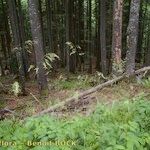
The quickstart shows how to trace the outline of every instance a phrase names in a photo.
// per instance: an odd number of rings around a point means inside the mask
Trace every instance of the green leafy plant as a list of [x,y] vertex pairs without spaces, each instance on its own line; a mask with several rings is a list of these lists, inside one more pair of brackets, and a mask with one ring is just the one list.
[[[46,70],[47,74],[50,72],[53,67],[52,68],[52,64],[55,60],[59,60],[60,59],[59,56],[54,53],[47,53],[46,55],[45,53],[43,64],[44,69]],[[36,66],[31,64],[28,69],[28,73],[29,72],[32,70],[34,70],[37,75],[39,68],[38,70],[38,66],[37,68]]]
[[117,64],[118,63],[113,62],[113,66],[112,64],[113,68],[112,69],[115,74],[115,75],[113,76],[120,75],[124,72],[125,68],[126,61],[122,60],[121,61],[121,62]]
[[15,81],[12,85],[12,91],[16,97],[17,96],[21,93],[21,88],[19,84],[19,82]]
[[[0,121],[0,141],[12,141],[18,143],[14,146],[11,146],[11,150],[22,150],[26,149],[37,150],[74,150],[149,150],[150,148],[150,100],[145,100],[144,96],[139,96],[132,100],[128,100],[121,102],[117,102],[110,105],[102,104],[98,104],[95,112],[90,115],[91,116],[83,117],[76,116],[71,119],[59,119],[50,117],[46,115],[41,117],[35,118],[29,118],[28,120],[21,122],[23,121],[8,120]],[[76,143],[73,145],[54,145],[56,144],[46,146],[44,145],[28,145],[26,141],[37,142],[35,143],[42,142],[50,141],[53,143],[58,140],[61,141],[66,141],[70,140]],[[2,147],[1,145],[1,150],[5,150],[10,149],[7,147]]]
[[81,52],[78,53],[78,50],[81,50],[81,47],[78,45],[76,45],[71,42],[66,42],[66,45],[69,47],[70,55],[73,55],[77,53],[80,57],[81,56],[85,55],[85,53]]
[[146,79],[141,80],[140,84],[141,83],[144,87],[150,88],[150,77],[149,77]]
[[43,65],[46,70],[51,70],[52,68],[52,64],[55,60],[59,60],[60,59],[59,56],[54,53],[48,53],[44,56],[44,60]]
[[33,49],[33,42],[31,40],[27,40],[26,42],[25,40],[25,48],[28,53],[32,53]]

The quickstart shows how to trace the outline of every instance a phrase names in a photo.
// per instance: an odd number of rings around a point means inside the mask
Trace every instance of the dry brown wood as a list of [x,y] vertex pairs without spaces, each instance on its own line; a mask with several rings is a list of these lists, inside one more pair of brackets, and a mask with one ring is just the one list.
[[[113,79],[99,85],[95,87],[93,87],[79,94],[77,94],[73,97],[66,99],[66,100],[59,103],[53,106],[49,107],[49,108],[42,111],[33,116],[33,117],[37,117],[43,115],[47,113],[50,113],[56,111],[57,109],[66,105],[69,103],[73,102],[74,101],[78,102],[79,101],[86,96],[91,94],[97,91],[102,89],[103,88],[111,85],[115,83],[124,79],[124,78],[128,78],[131,76],[129,75],[124,74],[122,75],[117,77]],[[133,75],[132,73],[132,76],[135,75],[139,74],[143,72],[149,71],[150,70],[150,66],[146,67],[145,67],[135,71]]]

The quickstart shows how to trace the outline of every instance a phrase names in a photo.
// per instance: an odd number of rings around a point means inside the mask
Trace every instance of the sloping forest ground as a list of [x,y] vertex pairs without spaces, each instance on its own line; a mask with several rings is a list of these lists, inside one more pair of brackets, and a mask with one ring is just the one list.
[[[3,86],[3,89],[0,94],[0,109],[7,109],[13,111],[14,113],[9,112],[4,115],[12,117],[12,115],[16,117],[23,118],[34,115],[39,112],[66,99],[75,96],[84,91],[99,84],[104,82],[110,78],[104,79],[99,72],[94,73],[96,74],[88,75],[81,74],[77,75],[66,75],[65,73],[61,73],[53,74],[49,79],[49,93],[47,97],[40,97],[38,91],[36,82],[31,80],[27,81],[26,86],[27,86],[26,90],[27,94],[24,96],[15,96],[15,90],[13,86],[14,81],[13,76],[1,77],[1,86]],[[149,79],[138,79],[126,79],[116,84],[102,89],[86,97],[81,101],[72,103],[66,108],[64,107],[54,113],[54,115],[61,116],[66,116],[79,113],[87,115],[94,111],[97,103],[111,103],[115,101],[120,101],[133,98],[139,95],[144,94],[150,97],[150,83]]]
[[0,132],[0,149],[5,150],[78,150],[149,150],[150,146],[150,105],[150,79],[148,78],[143,79],[133,78],[125,79],[94,93],[78,102],[72,103],[65,107],[62,107],[49,115],[40,116],[35,118],[32,116],[43,110],[60,102],[69,97],[76,96],[81,92],[92,87],[104,82],[109,79],[103,78],[98,72],[91,75],[67,75],[64,73],[59,73],[53,77],[49,77],[49,95],[46,97],[40,97],[35,81],[28,80],[26,87],[27,91],[27,96],[14,95],[15,91],[12,86],[14,81],[12,76],[1,78],[1,85],[3,89],[0,94],[0,104],[1,110],[10,110],[6,113],[1,111]]

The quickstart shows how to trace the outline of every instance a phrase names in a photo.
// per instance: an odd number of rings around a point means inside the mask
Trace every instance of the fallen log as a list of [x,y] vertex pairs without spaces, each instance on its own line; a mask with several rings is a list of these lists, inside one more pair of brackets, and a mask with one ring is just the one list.
[[69,103],[73,102],[74,101],[78,102],[79,101],[86,96],[91,94],[97,91],[102,89],[103,88],[111,85],[115,83],[124,79],[124,78],[128,78],[134,75],[137,75],[141,73],[146,72],[150,70],[150,66],[142,68],[138,70],[137,70],[131,75],[124,74],[113,79],[101,84],[96,86],[97,87],[93,87],[79,94],[77,94],[74,96],[65,100],[66,101],[63,101],[53,106],[49,107],[49,108],[42,111],[34,115],[33,117],[37,117],[42,115],[56,111],[56,109],[57,109],[66,105]]

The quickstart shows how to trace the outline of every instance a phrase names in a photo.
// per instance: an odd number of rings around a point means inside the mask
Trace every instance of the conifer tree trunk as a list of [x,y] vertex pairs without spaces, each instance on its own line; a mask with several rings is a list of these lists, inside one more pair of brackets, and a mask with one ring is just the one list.
[[29,9],[29,14],[30,20],[31,30],[33,41],[34,48],[36,57],[36,66],[38,71],[37,72],[37,79],[39,87],[39,90],[42,95],[43,93],[43,91],[45,95],[45,90],[47,90],[47,80],[45,70],[43,65],[44,59],[44,50],[43,39],[41,23],[40,17],[39,6],[39,1],[37,0],[30,0],[28,1]]
[[89,61],[89,67],[88,72],[91,73],[92,73],[92,46],[91,42],[92,34],[92,24],[91,24],[92,22],[91,18],[92,20],[92,0],[89,0],[88,3],[88,18],[89,16],[88,21],[88,47]]
[[52,0],[46,0],[46,4],[47,18],[47,26],[48,36],[48,40],[49,52],[53,52],[52,39],[53,39],[52,36]]
[[7,68],[8,66],[11,72],[11,66],[10,62],[11,56],[11,40],[10,31],[8,19],[8,13],[6,7],[6,5],[3,0],[1,0],[2,10],[3,13],[2,13],[4,17],[4,21],[6,34],[5,36],[6,44],[7,53],[8,57],[7,56],[8,62],[9,67],[8,65]]
[[[66,0],[66,42],[73,42],[71,43],[75,44],[74,41],[75,43],[74,38],[74,14],[73,16],[74,10],[73,11],[74,7],[74,0]],[[76,66],[75,63],[75,57],[74,53],[73,55],[70,55],[70,50],[68,47],[66,50],[67,63],[66,61],[67,71],[70,72],[75,73]]]
[[139,16],[140,4],[140,0],[131,0],[130,11],[129,23],[127,31],[128,36],[127,37],[127,46],[126,63],[126,73],[128,74],[132,74],[134,72],[135,68],[135,60],[137,45],[138,36],[139,26]]
[[100,46],[101,56],[101,70],[104,75],[108,74],[107,73],[107,67],[106,63],[107,65],[106,60],[107,56],[106,47],[106,0],[101,0],[100,3],[100,44],[101,48]]
[[8,5],[9,13],[11,26],[13,37],[14,48],[16,49],[16,54],[18,65],[19,75],[19,79],[22,93],[24,94],[25,92],[25,74],[23,64],[24,66],[23,61],[22,50],[19,29],[19,23],[18,23],[19,21],[17,16],[16,7],[16,1],[14,0],[9,0],[7,1]]
[[121,72],[120,73],[121,67],[120,69],[121,65],[121,58],[122,42],[122,14],[123,4],[123,0],[115,0],[114,2],[113,19],[113,30],[112,37],[113,35],[112,40],[112,57],[113,61],[112,68],[112,72],[116,75],[120,74]]
[[[70,20],[69,22],[69,8],[70,4],[69,0],[66,0],[65,2],[65,6],[66,10],[65,15],[66,25],[65,23],[66,33],[66,42],[69,42],[70,40],[70,36],[69,35],[70,31],[69,24]],[[69,49],[66,45],[66,66],[68,73],[70,70],[70,56]]]
[[18,13],[19,27],[20,38],[22,50],[23,58],[24,70],[26,78],[28,75],[28,69],[29,67],[28,62],[27,51],[25,49],[25,40],[26,42],[25,35],[25,31],[24,22],[24,18],[22,10],[21,0],[17,0],[18,8]]
[[5,39],[5,34],[1,34],[1,45],[2,49],[5,62],[6,63],[2,65],[6,65],[4,66],[8,68],[8,64],[7,59],[8,61],[7,55],[7,51],[6,46],[7,48],[6,43],[6,39],[5,41],[6,37]]
[[149,20],[148,19],[149,24],[148,27],[148,31],[147,35],[148,33],[147,42],[146,48],[147,46],[147,48],[145,52],[145,61],[144,59],[145,63],[144,61],[145,65],[146,66],[150,66],[150,17],[148,18]]

